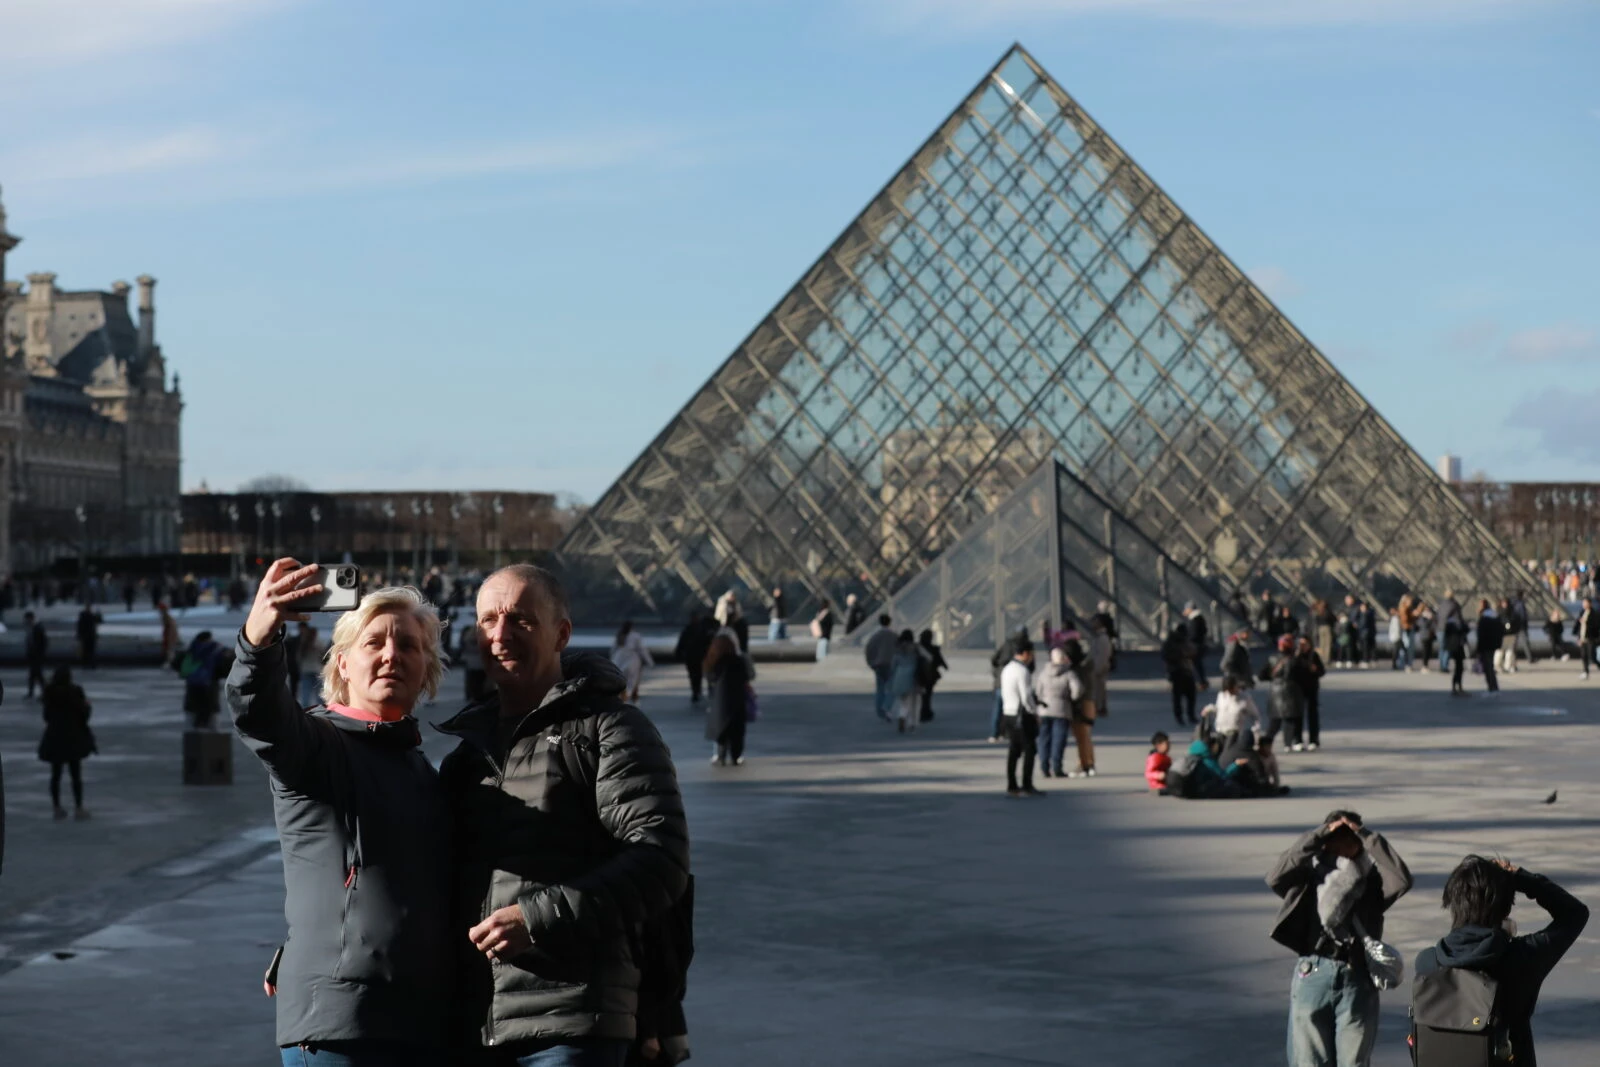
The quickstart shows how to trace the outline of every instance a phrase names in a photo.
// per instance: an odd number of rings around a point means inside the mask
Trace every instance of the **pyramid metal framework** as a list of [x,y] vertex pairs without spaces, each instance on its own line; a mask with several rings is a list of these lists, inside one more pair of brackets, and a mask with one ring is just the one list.
[[1272,588],[1301,598],[1355,592],[1391,605],[1401,588],[1502,594],[1527,583],[1524,572],[1426,463],[1179,208],[1020,46],[1012,47],[567,535],[561,554],[614,568],[648,605],[668,614],[735,588],[763,600],[775,585],[785,588],[792,618],[805,617],[819,599],[860,593],[869,604],[888,599],[1050,458],[1057,458],[1184,569],[1202,579]]
[[[1246,623],[1229,612],[1218,582],[1205,583],[1191,576],[1059,462],[1052,459],[1022,483],[1004,503],[968,528],[961,538],[888,599],[882,609],[893,616],[895,628],[932,629],[946,648],[991,650],[1022,626],[1038,637],[1045,627],[1087,621],[1101,601],[1116,605],[1120,641],[1124,648],[1157,648],[1191,601],[1213,621],[1214,632],[1228,632]],[[875,627],[861,626],[845,641],[862,644]]]

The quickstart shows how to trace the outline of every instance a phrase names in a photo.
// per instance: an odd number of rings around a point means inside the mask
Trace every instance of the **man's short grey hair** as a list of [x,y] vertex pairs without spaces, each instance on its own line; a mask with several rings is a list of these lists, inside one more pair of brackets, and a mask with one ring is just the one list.
[[550,571],[533,564],[512,564],[491,573],[485,580],[484,584],[503,576],[511,578],[536,587],[553,613],[556,620],[570,620],[569,602],[562,582]]

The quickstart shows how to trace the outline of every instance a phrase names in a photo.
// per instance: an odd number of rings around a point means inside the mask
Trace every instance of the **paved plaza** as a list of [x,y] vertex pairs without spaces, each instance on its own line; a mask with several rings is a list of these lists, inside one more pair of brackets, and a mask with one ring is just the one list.
[[[1507,679],[1500,699],[1449,700],[1444,677],[1376,671],[1331,675],[1325,690],[1326,749],[1281,758],[1293,796],[1272,801],[1186,802],[1147,795],[1139,775],[1149,733],[1171,722],[1163,686],[1154,681],[1114,681],[1111,717],[1098,728],[1100,778],[1041,783],[1046,797],[1016,801],[1002,795],[1004,750],[986,743],[989,673],[982,659],[961,659],[936,700],[938,719],[913,736],[897,736],[872,716],[865,674],[853,652],[822,665],[761,665],[762,711],[744,768],[714,769],[678,669],[655,670],[643,701],[676,752],[691,820],[698,887],[697,949],[688,1008],[697,1065],[1242,1064],[1281,1064],[1290,956],[1266,937],[1277,903],[1261,879],[1278,853],[1332,807],[1353,806],[1394,843],[1416,873],[1417,888],[1393,910],[1387,937],[1410,955],[1443,932],[1438,896],[1446,871],[1468,850],[1499,850],[1599,905],[1600,755],[1600,680],[1580,682],[1573,664],[1542,665]],[[274,1063],[270,1004],[259,977],[282,932],[282,885],[263,773],[240,746],[232,787],[186,788],[178,783],[179,682],[168,672],[120,667],[84,675],[102,753],[86,764],[90,822],[52,822],[37,745],[38,705],[24,700],[22,672],[8,669],[0,721],[10,832],[0,891],[0,1062],[10,1067],[50,1064],[197,1065]],[[1592,928],[1546,985],[1535,1025],[1545,1067],[1592,1065],[1600,1047],[1600,927]],[[1402,1065],[1405,995],[1386,993],[1377,1064]],[[1525,903],[1516,913],[1525,928],[1543,920]],[[436,721],[456,707],[446,699],[425,713]],[[448,748],[437,735],[427,743],[435,759]]]

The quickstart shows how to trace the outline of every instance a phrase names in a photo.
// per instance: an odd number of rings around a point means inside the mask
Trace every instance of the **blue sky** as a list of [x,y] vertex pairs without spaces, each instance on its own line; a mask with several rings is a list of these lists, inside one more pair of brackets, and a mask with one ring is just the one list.
[[738,0],[423,3],[389,0],[4,0],[0,177],[12,230],[25,236],[7,273],[54,270],[65,288],[100,288],[145,271],[157,276],[158,334],[186,393],[184,485],[226,488],[273,470],[319,487],[557,489],[594,500],[1011,43],[1019,39],[1428,458],[1452,449],[1495,478],[1600,479],[1600,268],[1600,7],[1586,0]]

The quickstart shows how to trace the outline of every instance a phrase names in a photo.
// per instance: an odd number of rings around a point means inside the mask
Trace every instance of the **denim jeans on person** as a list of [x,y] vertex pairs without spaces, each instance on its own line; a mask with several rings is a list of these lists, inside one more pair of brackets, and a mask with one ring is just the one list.
[[786,620],[773,619],[769,621],[768,636],[769,641],[778,641],[787,640],[788,634]]
[[439,1067],[449,1059],[442,1050],[419,1047],[409,1043],[385,1041],[356,1041],[327,1042],[306,1048],[291,1046],[280,1049],[282,1067]]
[[818,638],[816,642],[815,655],[816,662],[823,662],[827,656],[829,647],[829,638]]
[[569,1039],[562,1043],[550,1042],[520,1043],[513,1047],[491,1053],[483,1062],[494,1067],[624,1067],[632,1043],[626,1040],[590,1038],[577,1040]]
[[1045,773],[1059,776],[1063,775],[1063,762],[1065,749],[1070,735],[1070,719],[1066,717],[1041,716],[1039,720],[1039,736],[1037,741],[1039,764]]
[[1319,956],[1301,956],[1296,962],[1291,985],[1287,1048],[1289,1067],[1368,1067],[1377,1038],[1380,1003],[1379,993],[1364,969]]
[[895,698],[890,689],[891,672],[886,668],[874,668],[875,674],[875,709],[877,714],[881,719],[888,720],[894,706]]

